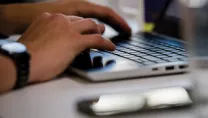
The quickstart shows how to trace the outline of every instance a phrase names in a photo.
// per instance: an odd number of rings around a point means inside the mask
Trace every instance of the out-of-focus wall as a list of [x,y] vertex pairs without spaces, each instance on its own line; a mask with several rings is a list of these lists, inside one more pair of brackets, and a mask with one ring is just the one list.
[[108,0],[88,0],[88,1],[99,4],[103,5],[107,5],[108,4]]
[[[141,0],[137,1],[139,0],[89,0],[87,1],[93,2],[99,4],[105,5],[110,7],[121,14],[122,15],[123,15],[122,12],[127,10],[120,9],[123,8],[128,8],[126,7],[130,8],[134,9],[139,7],[139,1],[143,1]],[[132,9],[128,10],[130,11]]]
[[138,7],[138,0],[89,0],[91,2],[98,3],[99,4],[108,5],[108,4],[113,2],[116,1],[116,2],[119,1],[120,4],[123,5],[134,7]]
[[[132,24],[132,29],[134,30],[135,28],[135,32],[139,30],[143,30],[144,24],[144,6],[143,1],[145,0],[89,0],[87,1],[93,2],[99,4],[105,5],[111,7],[113,9],[123,17],[126,19],[126,20],[135,22],[136,23]],[[131,24],[130,25],[131,27]]]

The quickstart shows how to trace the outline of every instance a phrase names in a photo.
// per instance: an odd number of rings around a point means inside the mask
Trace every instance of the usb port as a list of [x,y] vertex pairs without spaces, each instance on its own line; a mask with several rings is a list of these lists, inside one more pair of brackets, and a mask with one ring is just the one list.
[[154,68],[151,70],[155,71],[158,71],[158,68]]
[[174,66],[167,66],[166,69],[167,71],[174,70]]
[[188,65],[181,65],[180,64],[179,69],[184,69],[188,68]]

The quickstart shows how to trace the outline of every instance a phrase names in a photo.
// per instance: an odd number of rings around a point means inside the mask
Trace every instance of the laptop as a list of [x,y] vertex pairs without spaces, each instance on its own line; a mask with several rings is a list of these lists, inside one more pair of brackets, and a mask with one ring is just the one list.
[[[179,39],[178,33],[174,32],[174,33],[167,32],[161,29],[163,22],[165,22],[165,17],[167,16],[168,12],[171,8],[175,2],[172,2],[175,0],[163,0],[164,4],[157,19],[154,21],[156,25],[153,32],[150,33],[146,32],[141,32],[134,34],[129,38],[121,35],[111,38],[112,42],[116,44],[116,50],[112,52],[103,50],[91,50],[88,52],[83,53],[75,59],[74,63],[70,66],[70,70],[83,77],[91,81],[97,82],[102,81],[114,80],[134,78],[149,76],[168,75],[166,74],[186,73],[189,69],[187,52],[185,48],[185,42]],[[171,20],[170,21],[171,28],[164,24],[165,27],[171,29],[174,27],[176,30],[177,28]]]

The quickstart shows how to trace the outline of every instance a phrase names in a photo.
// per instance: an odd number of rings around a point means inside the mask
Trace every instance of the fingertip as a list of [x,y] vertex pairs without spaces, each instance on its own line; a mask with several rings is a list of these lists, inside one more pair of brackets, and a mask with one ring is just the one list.
[[121,31],[122,29],[124,33],[130,35],[131,35],[132,31],[130,27],[127,22],[123,19],[122,18],[122,23],[120,24],[121,26]]
[[116,45],[112,42],[110,40],[106,39],[109,43],[109,49],[107,50],[112,51],[114,51],[116,49]]
[[[125,18],[123,18],[113,10],[111,10],[113,9],[108,7],[97,5],[96,4],[94,8],[97,8],[92,12],[95,12],[94,17],[97,18],[105,23],[109,25],[113,28],[120,33],[124,32],[126,34],[131,35],[131,31],[132,33],[131,29],[128,24],[124,19]],[[101,9],[99,10],[96,9]]]
[[92,35],[87,35],[86,34],[85,39],[87,39],[85,44],[87,45],[87,48],[101,49],[103,50],[114,51],[116,48],[115,44],[109,40],[102,37],[102,35],[96,34]]
[[127,33],[132,34],[132,28],[131,30],[130,26],[127,25],[127,29],[126,27]]
[[114,43],[111,50],[111,51],[115,51],[116,49],[116,45]]
[[123,33],[126,34],[130,36],[132,32],[131,28],[130,27],[126,21],[121,17],[118,15],[117,18],[114,14],[115,18],[114,16],[114,23],[112,25],[114,29],[115,27],[115,31],[116,29],[119,33]]
[[85,19],[83,17],[73,16],[67,16],[67,17],[71,22],[75,22],[80,21]]

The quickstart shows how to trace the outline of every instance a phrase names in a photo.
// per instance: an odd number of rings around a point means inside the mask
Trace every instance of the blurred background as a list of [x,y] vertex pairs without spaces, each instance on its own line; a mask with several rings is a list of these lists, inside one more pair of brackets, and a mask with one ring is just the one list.
[[[167,4],[168,0],[90,0],[88,1],[93,2],[99,4],[100,4],[111,7],[113,9],[118,13],[124,18],[125,18],[131,27],[134,33],[141,31],[152,32],[155,27],[155,23],[157,22],[160,27],[156,27],[156,30],[162,34],[163,34],[179,38],[181,38],[180,29],[179,18],[180,20],[179,4],[179,0],[173,0],[171,5],[167,12],[166,16],[163,19],[158,20],[161,14],[161,12],[166,4]],[[113,30],[108,27],[106,33],[104,34],[115,34],[115,32],[113,32]]]
[[[94,3],[99,4],[110,7],[113,9],[125,19],[128,23],[132,29],[133,33],[137,33],[139,31],[144,31],[151,32],[155,27],[154,22],[158,19],[156,19],[160,13],[159,12],[161,11],[165,4],[167,0],[86,0]],[[168,11],[168,16],[162,21],[161,22],[159,29],[157,29],[157,31],[163,34],[170,35],[168,36],[180,37],[179,30],[179,25],[177,19],[179,16],[178,0],[173,0],[174,3],[171,6]],[[112,29],[111,27],[107,26],[106,27],[106,31],[104,34],[105,37],[111,37],[117,35],[117,32]],[[51,1],[57,1],[55,0],[15,0],[18,2],[32,2]],[[170,26],[172,28],[170,28],[166,26]]]
[[[159,13],[164,6],[167,0],[86,0],[97,4],[99,4],[104,5],[112,8],[113,9],[123,17],[128,22],[132,29],[134,34],[135,32],[146,30],[144,31],[152,31],[153,27],[154,29],[154,25],[153,23],[156,19],[158,17]],[[174,0],[174,3],[169,10],[168,14],[171,16],[176,16],[178,15],[178,8],[177,1],[179,0]],[[56,1],[54,0],[15,0],[18,2],[31,2],[50,1]],[[106,34],[111,35],[116,34],[116,32],[109,27],[106,28],[108,29]],[[172,19],[172,17],[171,18],[168,19]],[[175,25],[176,24],[172,25],[175,26]],[[166,30],[167,29],[163,30],[166,31]]]

